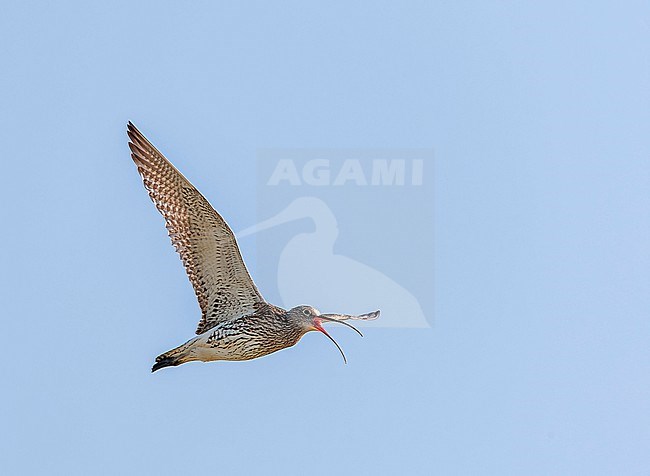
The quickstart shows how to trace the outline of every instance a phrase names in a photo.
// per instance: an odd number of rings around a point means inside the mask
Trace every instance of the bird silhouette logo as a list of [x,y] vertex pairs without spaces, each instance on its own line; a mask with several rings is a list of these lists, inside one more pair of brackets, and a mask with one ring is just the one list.
[[339,233],[337,220],[333,212],[323,199],[311,196],[303,196],[295,199],[277,214],[237,233],[239,240],[292,221],[308,218],[314,225],[313,231],[299,233],[289,239],[283,247],[279,257],[277,273],[278,289],[283,305],[302,301],[320,302],[326,294],[332,301],[344,303],[352,309],[362,308],[368,301],[379,303],[383,316],[381,320],[362,322],[363,326],[404,327],[429,327],[419,302],[409,291],[385,274],[369,265],[344,255],[335,253],[334,248]]

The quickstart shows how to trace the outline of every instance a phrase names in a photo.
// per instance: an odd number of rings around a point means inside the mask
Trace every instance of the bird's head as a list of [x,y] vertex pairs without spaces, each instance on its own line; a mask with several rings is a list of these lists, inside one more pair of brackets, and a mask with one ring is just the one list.
[[288,311],[288,316],[292,321],[296,322],[305,333],[311,331],[319,331],[326,335],[336,346],[341,353],[346,364],[347,362],[346,358],[341,348],[338,344],[326,331],[323,327],[323,324],[329,322],[336,322],[351,328],[361,336],[363,336],[361,332],[353,326],[344,321],[350,319],[370,320],[379,317],[379,311],[356,316],[339,314],[322,314],[316,309],[310,306],[303,305],[295,307]]

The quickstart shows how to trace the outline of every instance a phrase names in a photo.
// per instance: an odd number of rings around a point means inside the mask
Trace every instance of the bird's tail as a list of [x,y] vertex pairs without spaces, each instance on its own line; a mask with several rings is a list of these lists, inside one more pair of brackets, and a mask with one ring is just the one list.
[[177,366],[183,363],[179,358],[166,356],[166,354],[162,354],[156,358],[156,361],[152,368],[152,373],[162,368],[172,366]]
[[191,357],[191,354],[189,350],[194,340],[194,338],[186,343],[162,354],[157,357],[155,363],[152,368],[152,373],[162,368],[172,366],[176,366],[195,359]]

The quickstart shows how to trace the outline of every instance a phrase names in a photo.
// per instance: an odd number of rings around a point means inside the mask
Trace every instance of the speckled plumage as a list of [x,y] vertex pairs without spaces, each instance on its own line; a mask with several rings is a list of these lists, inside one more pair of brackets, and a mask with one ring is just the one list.
[[265,302],[247,271],[233,233],[224,220],[192,184],[129,122],[127,128],[131,154],[150,197],[164,218],[170,238],[183,263],[198,300],[202,315],[196,330],[197,336],[184,344],[159,356],[152,371],[194,360],[206,361],[219,360],[247,360],[263,356],[295,344],[307,331],[318,330],[329,336],[321,326],[321,322],[334,321],[341,322],[350,319],[368,320],[377,318],[380,311],[356,316],[333,314],[322,314],[310,306],[299,306],[288,311]]

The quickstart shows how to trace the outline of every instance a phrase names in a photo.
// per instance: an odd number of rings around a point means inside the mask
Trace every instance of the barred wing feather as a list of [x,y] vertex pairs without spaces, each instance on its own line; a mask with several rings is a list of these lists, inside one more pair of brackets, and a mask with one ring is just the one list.
[[233,233],[225,221],[191,183],[129,122],[127,129],[131,154],[150,197],[164,218],[171,241],[180,256],[197,297],[203,315],[195,333],[201,334],[221,322],[230,320],[252,313],[256,304],[265,302],[249,275],[240,253]]

